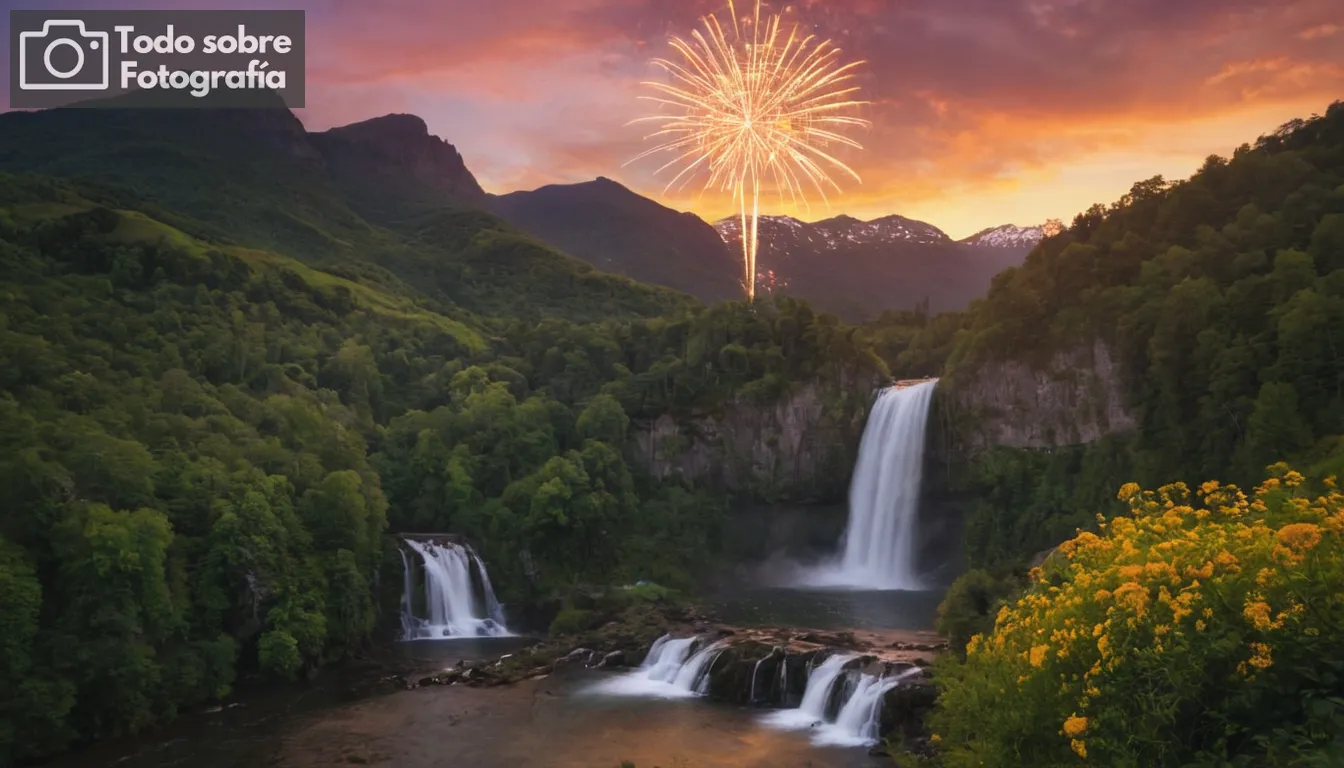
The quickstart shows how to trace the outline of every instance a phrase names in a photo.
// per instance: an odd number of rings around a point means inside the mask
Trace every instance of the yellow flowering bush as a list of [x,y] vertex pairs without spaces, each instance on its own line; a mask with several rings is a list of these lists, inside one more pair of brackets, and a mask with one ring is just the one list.
[[945,763],[952,768],[1045,768],[1088,764],[1156,768],[1197,765],[1344,765],[1344,579],[1344,497],[1328,479],[1313,493],[1302,476],[1277,464],[1251,498],[1237,488],[1209,481],[1192,494],[1183,483],[1148,492],[1128,483],[1118,494],[1132,510],[1062,544],[1033,575],[1025,594],[999,611],[992,632],[971,638],[964,663],[949,659],[939,668],[940,706],[933,719]]

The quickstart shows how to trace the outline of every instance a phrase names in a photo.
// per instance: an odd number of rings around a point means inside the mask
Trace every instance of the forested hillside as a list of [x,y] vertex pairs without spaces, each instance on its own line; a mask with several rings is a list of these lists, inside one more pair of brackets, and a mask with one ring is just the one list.
[[[1322,116],[1294,122],[1225,158],[1211,157],[1191,179],[1173,184],[1158,177],[1136,184],[1129,194],[1109,207],[1094,206],[1032,252],[1023,266],[1000,274],[986,299],[971,307],[946,369],[950,392],[970,386],[987,364],[1008,359],[1043,367],[1054,354],[1101,340],[1119,365],[1125,400],[1139,427],[1089,445],[1055,447],[1050,451],[1003,449],[975,457],[969,487],[980,500],[967,528],[971,560],[985,564],[1020,559],[1057,544],[1099,511],[1114,509],[1114,489],[1135,480],[1148,487],[1213,478],[1253,485],[1271,462],[1288,459],[1315,477],[1344,471],[1344,152],[1344,105],[1336,103]],[[938,347],[937,333],[912,343]]]
[[[850,379],[886,370],[852,330],[793,301],[700,308],[686,299],[613,278],[527,243],[548,266],[498,260],[459,293],[471,307],[363,258],[306,261],[208,234],[213,226],[105,186],[0,174],[0,526],[0,686],[12,693],[0,703],[0,762],[35,758],[79,741],[132,732],[226,694],[243,673],[293,678],[364,649],[384,617],[372,585],[388,561],[385,532],[432,529],[467,534],[491,559],[501,596],[513,606],[558,597],[577,585],[652,581],[688,587],[716,551],[714,534],[727,499],[647,477],[628,454],[629,424],[658,415],[711,413],[732,397],[776,398],[807,377],[850,370]],[[465,243],[502,236],[479,214],[442,213]],[[607,318],[592,324],[534,317],[548,306],[573,319]],[[414,244],[413,236],[378,230],[388,241]]]
[[[967,511],[965,546],[972,568],[953,585],[940,609],[939,625],[961,653],[944,661],[938,677],[939,709],[931,720],[943,765],[956,768],[1077,765],[1190,766],[1326,766],[1344,760],[1341,638],[1344,499],[1336,486],[1344,461],[1344,105],[1336,102],[1324,115],[1294,122],[1225,158],[1211,157],[1191,179],[1175,184],[1150,178],[1110,207],[1095,206],[1031,253],[1022,267],[1000,274],[987,298],[964,315],[946,370],[945,436]],[[1016,418],[1091,419],[1099,388],[1118,385],[1124,417],[1092,441],[1035,435],[986,450],[972,435],[1005,415],[975,408],[976,399],[1021,404]],[[1108,362],[1082,371],[1069,361]]]
[[[456,317],[502,315],[534,319],[546,316],[591,323],[611,316],[655,316],[690,305],[685,295],[611,275],[553,249],[473,205],[473,196],[451,190],[476,184],[464,167],[465,179],[444,178],[436,188],[422,178],[457,160],[455,150],[427,134],[422,121],[385,118],[335,132],[309,134],[289,110],[160,110],[71,108],[0,115],[0,171],[59,176],[110,205],[141,210],[208,244],[242,246],[273,251],[390,293],[413,293],[432,303],[436,311]],[[418,148],[430,154],[423,169],[401,156]],[[404,130],[409,121],[421,132]]]

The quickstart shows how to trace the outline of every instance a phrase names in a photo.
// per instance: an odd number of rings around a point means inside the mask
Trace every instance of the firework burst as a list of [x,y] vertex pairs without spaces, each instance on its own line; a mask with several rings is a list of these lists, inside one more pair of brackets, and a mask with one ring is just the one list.
[[831,174],[837,172],[859,181],[859,175],[833,154],[832,147],[862,148],[842,132],[870,124],[851,113],[866,102],[856,99],[855,71],[863,62],[840,64],[841,51],[831,40],[821,40],[793,25],[786,30],[778,14],[763,20],[759,0],[750,18],[739,20],[732,0],[728,1],[729,24],[723,25],[715,15],[706,15],[689,39],[671,38],[675,59],[656,59],[651,63],[668,73],[670,82],[645,82],[656,94],[639,97],[657,104],[668,113],[645,117],[633,122],[657,124],[658,129],[647,137],[660,143],[628,162],[635,162],[655,154],[670,153],[674,156],[657,173],[680,167],[664,191],[687,184],[692,178],[705,177],[705,188],[730,193],[739,205],[744,265],[744,286],[748,301],[754,300],[759,209],[762,190],[767,183],[777,191],[781,201],[809,207],[805,190],[814,189],[826,203],[828,190],[841,191]]

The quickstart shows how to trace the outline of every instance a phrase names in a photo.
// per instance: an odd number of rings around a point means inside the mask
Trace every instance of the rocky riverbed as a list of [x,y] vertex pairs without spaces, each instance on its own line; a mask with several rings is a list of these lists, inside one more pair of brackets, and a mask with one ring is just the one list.
[[[932,633],[904,631],[838,631],[744,627],[722,623],[685,608],[643,605],[612,615],[604,625],[575,637],[536,642],[514,638],[401,643],[307,683],[241,692],[223,705],[182,717],[170,727],[67,754],[52,764],[71,768],[165,768],[187,764],[201,768],[252,768],[257,765],[318,766],[366,764],[476,768],[618,768],[626,760],[641,768],[877,768],[892,764],[867,750],[816,743],[816,729],[772,727],[772,714],[796,715],[812,669],[838,654],[846,655],[846,676],[907,674],[883,696],[879,731],[904,750],[924,751],[923,715],[934,699],[924,668],[944,647]],[[637,679],[648,651],[660,637],[670,634],[716,654],[705,670],[703,693],[667,698],[595,694],[606,683]],[[826,702],[829,713],[839,702]]]
[[582,671],[638,668],[660,636],[696,638],[689,651],[713,648],[713,654],[697,682],[697,690],[712,701],[746,708],[797,708],[803,700],[811,672],[826,659],[841,653],[848,659],[843,670],[851,680],[848,688],[840,684],[827,708],[832,717],[842,704],[840,697],[865,675],[886,680],[900,678],[881,698],[879,739],[897,742],[904,751],[927,752],[927,734],[923,722],[936,697],[927,668],[934,657],[946,649],[946,642],[929,632],[885,630],[828,632],[795,628],[749,628],[721,624],[690,611],[633,612],[581,636],[549,641],[492,659],[459,663],[446,668],[416,670],[394,676],[389,681],[408,689],[436,686],[491,688],[545,680],[562,671],[571,681]]

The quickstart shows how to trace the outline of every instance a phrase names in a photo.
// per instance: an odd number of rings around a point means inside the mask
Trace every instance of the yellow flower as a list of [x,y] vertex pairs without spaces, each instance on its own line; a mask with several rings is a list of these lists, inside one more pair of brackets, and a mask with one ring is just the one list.
[[1214,565],[1211,560],[1199,568],[1187,567],[1185,570],[1185,575],[1190,578],[1205,579],[1212,578],[1214,571]]
[[1088,718],[1074,715],[1066,719],[1063,726],[1064,734],[1071,738],[1075,738],[1083,733],[1088,728]]
[[1253,654],[1249,662],[1250,664],[1258,669],[1265,669],[1272,665],[1272,661],[1271,648],[1266,643],[1250,643]]
[[1280,543],[1292,550],[1299,553],[1311,550],[1321,541],[1322,533],[1320,526],[1310,523],[1293,523],[1285,526],[1278,531],[1277,538]]
[[1087,755],[1086,747],[1084,742],[1076,739],[1070,741],[1071,749],[1082,758],[1086,759]]
[[1029,662],[1032,667],[1040,667],[1046,659],[1049,647],[1045,645],[1039,645],[1031,648],[1029,658]]
[[1148,591],[1140,585],[1131,582],[1122,585],[1115,591],[1116,605],[1123,607],[1133,614],[1134,618],[1141,619],[1146,615],[1149,599]]
[[1243,615],[1257,629],[1263,631],[1282,627],[1282,621],[1274,622],[1270,618],[1271,608],[1268,604],[1261,601],[1246,604]]
[[942,739],[940,735],[936,733],[930,735],[930,742],[934,744],[938,744],[942,742]]

